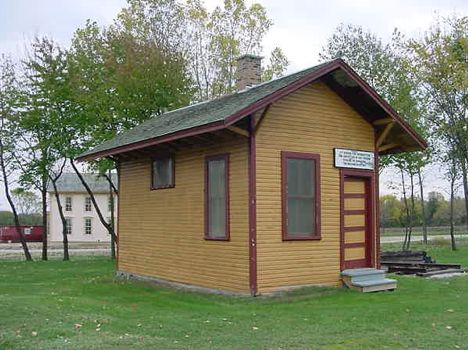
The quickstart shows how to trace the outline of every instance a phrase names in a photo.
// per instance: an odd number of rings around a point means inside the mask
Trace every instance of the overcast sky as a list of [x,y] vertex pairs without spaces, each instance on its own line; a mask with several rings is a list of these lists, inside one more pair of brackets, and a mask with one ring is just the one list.
[[[261,0],[274,24],[265,40],[264,47],[267,53],[277,45],[283,49],[291,63],[289,70],[293,71],[314,65],[319,62],[318,54],[328,38],[340,23],[350,23],[363,26],[385,39],[389,38],[395,26],[407,36],[419,36],[426,30],[437,15],[446,16],[456,13],[468,15],[468,0],[394,0],[390,1],[364,0],[333,0],[323,1],[301,0]],[[50,36],[63,45],[67,46],[76,28],[83,25],[88,18],[103,25],[110,24],[126,2],[122,0],[0,0],[0,54],[10,54],[17,58],[22,56],[25,41],[29,41],[37,34]],[[429,189],[441,190],[446,186],[444,181],[440,180],[438,169],[430,169],[426,175],[429,181]],[[382,180],[384,192],[392,191],[387,184],[392,180],[390,174],[386,174]],[[219,0],[209,0],[205,2],[210,9],[222,2]],[[7,209],[6,200],[0,191],[0,209]]]

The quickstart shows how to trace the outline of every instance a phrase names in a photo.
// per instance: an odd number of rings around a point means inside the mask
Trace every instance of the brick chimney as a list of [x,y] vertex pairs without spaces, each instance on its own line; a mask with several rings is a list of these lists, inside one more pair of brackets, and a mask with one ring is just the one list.
[[261,63],[262,57],[250,54],[246,54],[241,56],[237,60],[237,77],[236,86],[238,91],[242,90],[248,87],[251,87],[260,83],[261,83]]

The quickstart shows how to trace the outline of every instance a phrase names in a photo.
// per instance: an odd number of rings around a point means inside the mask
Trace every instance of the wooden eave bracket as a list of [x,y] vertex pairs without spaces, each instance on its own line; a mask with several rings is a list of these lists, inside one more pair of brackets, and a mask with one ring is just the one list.
[[263,121],[265,116],[269,110],[271,105],[271,103],[265,107],[259,115],[255,117],[254,124],[254,133],[257,134],[259,127],[260,129],[261,124]]
[[390,132],[395,124],[394,120],[393,122],[386,124],[385,127],[382,132],[379,136],[375,144],[377,148],[380,148]]
[[232,125],[227,127],[228,130],[243,136],[245,137],[249,137],[249,135],[248,131],[236,126],[235,126]]
[[374,121],[373,124],[375,126],[386,125],[394,122],[394,119],[390,117],[385,117],[387,118],[382,118]]
[[393,143],[389,143],[391,144],[386,144],[379,147],[378,148],[378,152],[383,152],[388,150],[394,148],[398,147],[400,145]]

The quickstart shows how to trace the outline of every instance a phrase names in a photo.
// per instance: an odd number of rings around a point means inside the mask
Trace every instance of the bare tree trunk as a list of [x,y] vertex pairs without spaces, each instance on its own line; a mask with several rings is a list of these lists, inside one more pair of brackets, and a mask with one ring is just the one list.
[[55,178],[55,179],[51,177],[50,179],[52,183],[54,189],[54,193],[56,200],[58,208],[60,218],[61,218],[62,225],[63,247],[63,260],[66,261],[70,260],[69,255],[68,242],[68,238],[66,226],[66,220],[65,216],[63,212],[63,207],[62,207],[60,198],[57,186],[56,184],[57,178]]
[[105,219],[98,205],[97,204],[94,194],[78,169],[75,164],[73,159],[69,159],[71,165],[87,192],[90,197],[97,214],[98,214],[99,219],[102,224],[108,231],[111,236],[111,240],[113,238],[116,243],[116,238],[115,233],[113,228]]
[[424,245],[425,243],[426,245],[428,240],[427,233],[427,222],[425,210],[424,192],[424,188],[422,179],[421,170],[419,167],[417,173],[418,174],[418,178],[420,190],[422,217],[423,238]]
[[41,183],[41,192],[42,214],[43,235],[42,246],[42,260],[48,260],[48,227],[47,204],[47,180],[46,176],[43,176]]
[[[110,169],[109,173],[107,177],[106,177],[109,183],[109,193],[110,215],[111,221],[110,219],[110,224],[115,233],[115,226],[114,205],[114,192],[116,192],[116,190],[115,186],[112,181],[112,174]],[[114,238],[115,237],[111,236],[111,258],[114,259],[116,258],[116,251],[115,247],[116,243]]]
[[456,245],[454,233],[454,197],[455,185],[456,177],[452,175],[450,186],[450,228],[451,246],[453,251],[457,250]]
[[409,210],[408,201],[406,193],[405,181],[404,176],[404,172],[402,168],[400,170],[401,174],[402,188],[403,192],[403,196],[405,208],[406,215],[405,232],[405,236],[402,248],[404,250],[406,250],[406,247],[408,239],[409,217],[410,218]]
[[411,242],[413,225],[414,221],[415,206],[414,191],[414,173],[410,172],[410,194],[411,206],[409,226],[409,230],[407,244],[406,250],[409,250]]
[[461,167],[463,180],[464,198],[465,202],[465,221],[466,229],[468,232],[468,173],[467,166],[466,162],[462,161],[461,163]]
[[2,173],[2,177],[4,184],[4,189],[7,200],[11,208],[13,213],[16,231],[18,235],[24,252],[25,258],[28,262],[33,260],[28,248],[23,232],[21,231],[19,219],[17,211],[14,203],[11,197],[10,192],[8,179],[6,167],[4,157],[4,150],[3,143],[0,137],[0,166]]

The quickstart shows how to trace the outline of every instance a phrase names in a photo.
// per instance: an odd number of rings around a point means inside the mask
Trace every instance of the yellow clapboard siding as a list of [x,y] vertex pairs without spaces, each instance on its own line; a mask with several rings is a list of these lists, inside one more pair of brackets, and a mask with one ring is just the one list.
[[345,232],[345,243],[358,243],[365,242],[365,231],[348,231],[350,232]]
[[347,210],[361,210],[365,209],[365,199],[363,198],[345,198],[344,201],[344,209]]
[[363,247],[354,247],[350,248],[345,248],[345,260],[353,260],[364,259],[365,257],[365,248]]
[[[119,251],[118,270],[141,275],[159,277],[167,280],[220,289],[249,292],[248,241],[248,178],[247,141],[238,137],[218,145],[214,148],[196,146],[175,153],[175,189],[150,190],[151,165],[149,157],[122,162],[120,168]],[[230,153],[230,241],[204,241],[204,167],[205,155]]]
[[[372,126],[322,83],[313,83],[295,92],[275,103],[271,106],[256,136],[256,152],[257,166],[256,170],[257,210],[257,264],[258,286],[260,292],[270,292],[288,286],[297,285],[320,284],[337,285],[340,280],[340,189],[339,170],[333,167],[333,147],[374,151],[374,134]],[[322,239],[318,241],[281,241],[281,151],[290,151],[320,154],[321,160],[321,227]],[[350,209],[360,209],[351,206],[359,204],[350,202]],[[364,193],[364,187],[355,189]]]

